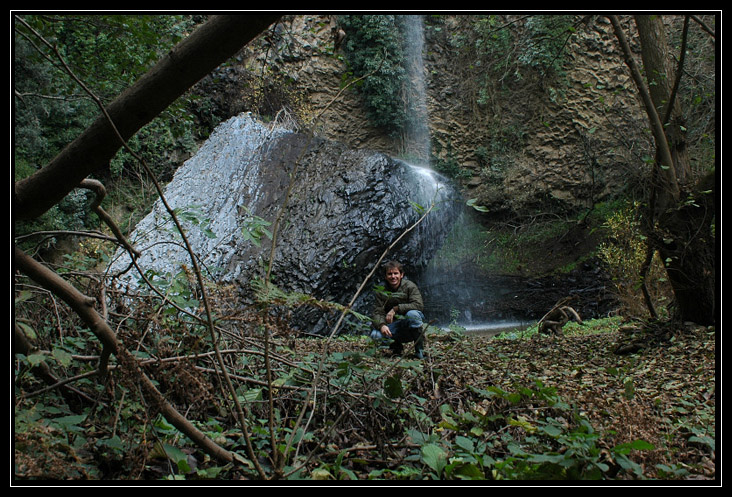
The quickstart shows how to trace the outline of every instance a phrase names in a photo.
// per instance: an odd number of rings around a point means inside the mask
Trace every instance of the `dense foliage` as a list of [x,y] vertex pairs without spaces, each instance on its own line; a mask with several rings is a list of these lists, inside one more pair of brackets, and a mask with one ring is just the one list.
[[[281,326],[222,309],[222,347],[241,401],[248,404],[252,446],[267,476],[288,479],[345,480],[616,480],[714,478],[716,381],[714,331],[701,328],[678,331],[674,340],[628,355],[613,355],[619,337],[631,332],[620,329],[618,319],[568,326],[562,339],[535,336],[536,328],[505,333],[497,338],[465,335],[459,328],[429,331],[428,356],[424,361],[389,356],[364,338],[328,340],[294,338]],[[118,316],[131,326],[119,328],[126,342],[135,346],[143,369],[157,374],[167,395],[216,442],[241,454],[243,464],[223,464],[210,458],[163,419],[138,391],[113,369],[106,384],[98,384],[88,372],[94,367],[84,357],[93,354],[94,344],[82,328],[69,332],[52,352],[23,357],[16,373],[16,477],[26,479],[168,479],[197,481],[217,479],[253,479],[260,478],[247,454],[247,442],[226,407],[230,402],[221,391],[210,353],[203,353],[195,324],[168,310],[151,319],[150,313]],[[61,369],[76,380],[72,389],[43,389],[27,368],[44,364]],[[192,298],[178,279],[169,292],[179,302]],[[47,328],[38,332],[44,342],[54,335],[53,317],[47,313]],[[41,313],[42,296],[31,292],[24,296]]]
[[394,134],[402,130],[406,118],[402,96],[405,73],[403,65],[403,48],[400,35],[399,16],[389,15],[348,15],[339,17],[339,22],[345,31],[347,36],[344,45],[344,51],[354,77],[370,76],[359,85],[359,90],[365,99],[365,106],[373,123],[387,132]]
[[[14,180],[26,177],[49,162],[99,115],[99,108],[69,75],[63,63],[103,102],[109,102],[148,70],[162,55],[194,28],[197,20],[190,16],[170,15],[19,15],[14,24],[13,84],[15,92],[14,111]],[[191,114],[186,109],[186,99],[181,99],[134,137],[130,145],[149,163],[156,174],[170,175],[176,164],[170,157],[174,150],[190,150],[196,135]],[[79,229],[92,227],[95,221],[88,216],[86,194],[75,192],[31,225],[16,225],[16,231],[23,232],[39,229]],[[121,150],[107,170],[98,172],[99,176],[114,179],[124,174],[137,174],[137,169],[127,152]],[[58,50],[57,54],[41,40]]]

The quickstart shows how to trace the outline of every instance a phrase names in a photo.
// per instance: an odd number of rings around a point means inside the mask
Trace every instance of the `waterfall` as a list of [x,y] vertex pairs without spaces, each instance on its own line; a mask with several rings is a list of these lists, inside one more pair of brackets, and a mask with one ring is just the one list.
[[[475,260],[479,258],[478,250],[471,254],[463,245],[471,241],[470,233],[482,229],[458,194],[450,197],[450,204],[445,203],[437,207],[448,210],[449,215],[442,214],[441,222],[448,220],[452,230],[448,235],[445,250],[437,252],[427,265],[420,269],[416,279],[425,299],[429,319],[436,319],[441,327],[454,322],[467,329],[493,329],[506,325],[510,327],[520,324],[512,313],[497,312],[495,301],[506,297],[507,288],[479,270]],[[419,15],[404,15],[403,22],[405,71],[408,83],[405,93],[407,116],[401,154],[413,164],[413,169],[435,188],[449,184],[448,180],[442,177],[430,168],[431,146],[424,57],[424,18]]]
[[406,91],[407,122],[404,139],[403,152],[408,159],[419,164],[429,164],[430,152],[429,120],[427,109],[426,86],[424,74],[424,61],[423,56],[424,40],[423,17],[418,15],[406,15],[404,19],[404,33],[405,67],[408,83]]
[[[429,197],[437,198],[439,191],[451,190],[450,196],[441,195],[443,204],[436,207],[440,209],[445,209],[454,213],[458,200],[449,181],[430,168],[431,147],[427,101],[427,91],[425,79],[425,67],[423,55],[424,45],[424,30],[423,15],[406,15],[402,17],[404,61],[405,71],[408,83],[405,88],[406,124],[402,142],[402,154],[414,173],[416,184],[422,193],[421,197],[429,206]],[[442,216],[443,223],[447,218],[452,222],[453,216]]]
[[[493,307],[486,297],[500,295],[500,287],[476,292],[472,289],[485,284],[484,277],[454,258],[436,257],[457,220],[464,218],[465,204],[451,182],[430,168],[430,145],[423,51],[424,42],[422,16],[404,16],[405,50],[409,80],[409,127],[404,136],[404,161],[367,150],[348,149],[345,145],[296,133],[272,123],[266,126],[248,113],[236,116],[221,124],[196,154],[177,170],[166,190],[166,198],[184,222],[188,238],[207,275],[218,282],[230,283],[239,289],[244,303],[249,297],[251,279],[260,274],[269,254],[270,242],[265,236],[255,243],[251,236],[251,223],[274,222],[287,198],[287,220],[281,227],[271,268],[280,289],[299,292],[332,302],[346,304],[381,253],[421,216],[422,211],[435,204],[428,217],[393,249],[389,256],[401,261],[422,290],[430,319],[437,319],[441,325],[449,324],[456,309],[475,322],[484,318],[481,309]],[[165,281],[177,274],[190,260],[159,201],[148,216],[139,223],[130,239],[143,253],[137,264],[150,276]],[[328,331],[332,317],[317,309],[304,309],[292,315],[291,325],[312,333]],[[113,275],[129,268],[129,259],[120,250],[109,270]],[[131,291],[137,288],[137,275],[133,271],[120,278]],[[353,307],[359,312],[370,313],[367,296]],[[301,157],[304,162],[292,179],[293,166]],[[450,243],[460,242],[460,233],[454,231]]]

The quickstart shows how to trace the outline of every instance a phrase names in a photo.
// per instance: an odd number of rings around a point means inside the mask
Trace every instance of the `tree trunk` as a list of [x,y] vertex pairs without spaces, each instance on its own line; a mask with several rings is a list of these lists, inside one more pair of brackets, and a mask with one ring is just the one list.
[[700,184],[695,193],[677,208],[666,212],[660,219],[651,243],[657,248],[661,257],[665,262],[668,278],[674,292],[677,318],[684,321],[689,321],[704,325],[711,325],[715,323],[716,302],[716,259],[713,229],[715,217],[714,173],[710,173]]
[[649,241],[659,252],[666,265],[667,272],[676,300],[676,318],[707,325],[715,323],[715,253],[712,227],[715,219],[714,184],[715,173],[711,173],[697,185],[691,185],[691,168],[687,148],[686,132],[680,104],[673,96],[672,87],[677,69],[671,65],[662,17],[658,16],[636,16],[635,20],[641,42],[641,49],[650,96],[658,116],[662,116],[665,143],[660,143],[657,135],[657,159],[661,157],[660,149],[664,148],[671,152],[672,164],[667,167],[658,161],[657,167],[663,167],[663,173],[672,175],[677,186],[675,190],[669,187],[669,181],[653,183],[650,206]]
[[653,102],[662,121],[666,137],[673,161],[673,171],[679,185],[685,185],[689,181],[691,168],[687,150],[686,129],[685,122],[679,100],[675,98],[671,102],[674,77],[677,68],[671,64],[672,59],[667,52],[668,43],[666,39],[665,30],[661,16],[636,16],[635,19],[641,41],[642,55],[649,91]]

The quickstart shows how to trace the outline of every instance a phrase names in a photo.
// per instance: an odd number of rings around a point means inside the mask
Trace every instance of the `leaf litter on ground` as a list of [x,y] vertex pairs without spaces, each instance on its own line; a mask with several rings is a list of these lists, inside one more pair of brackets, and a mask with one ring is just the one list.
[[[504,338],[440,332],[429,334],[426,349],[428,354],[423,362],[375,354],[376,367],[393,368],[396,361],[417,365],[414,379],[402,371],[402,384],[394,385],[396,376],[392,375],[386,385],[403,395],[425,400],[425,412],[436,420],[437,432],[446,446],[464,439],[445,422],[446,413],[494,412],[498,409],[507,422],[492,435],[482,428],[475,427],[471,433],[480,433],[484,440],[494,436],[496,447],[506,448],[498,440],[510,431],[522,430],[528,434],[538,426],[547,427],[548,408],[537,403],[510,404],[513,400],[542,391],[553,391],[570,412],[579,413],[600,437],[596,444],[609,455],[613,447],[641,447],[646,450],[629,450],[635,465],[635,478],[714,479],[716,458],[716,344],[714,328],[687,326],[672,334],[671,338],[628,354],[615,354],[622,334],[617,328],[593,330],[591,325],[572,328],[562,337],[539,336]],[[329,352],[347,353],[367,349],[371,344],[358,340],[333,340],[328,347]],[[482,394],[487,390],[506,393],[506,405],[498,406]],[[299,349],[320,349],[319,340],[309,340],[298,344]],[[573,421],[559,414],[555,423],[566,428]],[[505,455],[499,452],[490,455],[496,458]]]

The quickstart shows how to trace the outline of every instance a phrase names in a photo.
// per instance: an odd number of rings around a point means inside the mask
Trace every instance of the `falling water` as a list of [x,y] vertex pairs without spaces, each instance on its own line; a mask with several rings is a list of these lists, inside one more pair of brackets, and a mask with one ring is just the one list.
[[423,21],[422,16],[414,15],[404,16],[405,50],[406,72],[409,83],[406,90],[407,122],[403,144],[403,154],[410,160],[419,164],[429,165],[430,149],[430,140],[428,124],[428,117],[423,55],[424,39]]
[[[421,273],[418,279],[432,318],[436,318],[441,326],[453,323],[460,325],[469,333],[484,333],[495,334],[506,329],[521,327],[526,324],[512,316],[498,315],[488,309],[492,307],[491,302],[503,291],[486,282],[483,277],[475,272],[472,265],[453,260],[455,253],[449,257],[436,257]],[[419,165],[414,167],[420,174],[430,176],[435,182],[444,180],[430,168],[431,147],[423,51],[425,42],[423,17],[418,15],[403,16],[405,67],[408,83],[406,90],[407,125],[403,136],[402,153],[408,162]],[[449,208],[455,212],[456,224],[469,224],[468,229],[479,229],[461,201],[462,208],[454,204]],[[492,318],[486,320],[486,314],[493,314]]]

